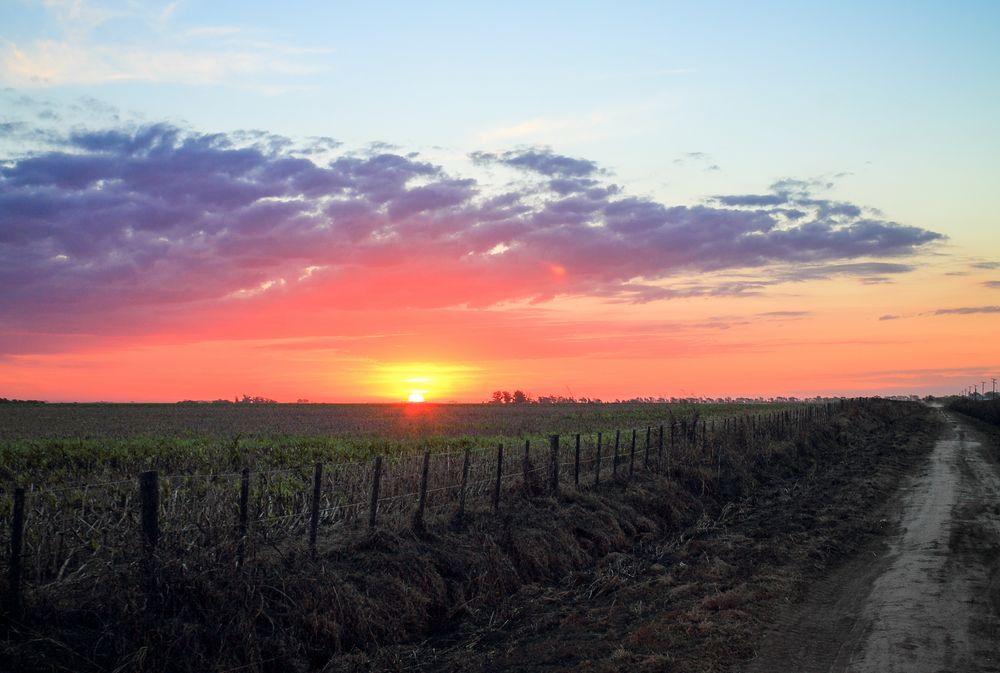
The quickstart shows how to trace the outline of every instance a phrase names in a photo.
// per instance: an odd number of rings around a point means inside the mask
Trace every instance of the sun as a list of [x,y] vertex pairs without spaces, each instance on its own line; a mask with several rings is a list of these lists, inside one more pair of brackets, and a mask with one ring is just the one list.
[[413,390],[409,395],[408,402],[413,403],[423,403],[425,400],[423,393],[426,391],[417,390]]

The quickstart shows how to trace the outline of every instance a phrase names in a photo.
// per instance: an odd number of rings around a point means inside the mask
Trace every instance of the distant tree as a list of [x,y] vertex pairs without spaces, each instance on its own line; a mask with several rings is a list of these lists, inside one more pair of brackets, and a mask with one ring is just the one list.
[[508,404],[512,403],[513,399],[511,393],[507,391],[501,391],[501,398],[503,403]]
[[241,399],[237,399],[235,403],[242,404],[277,404],[277,401],[272,399],[260,396],[253,396],[243,395]]
[[493,392],[490,402],[492,404],[501,404],[504,402],[503,395],[502,391],[497,390]]
[[517,390],[513,393],[512,402],[515,404],[525,404],[531,401],[526,394],[522,390]]

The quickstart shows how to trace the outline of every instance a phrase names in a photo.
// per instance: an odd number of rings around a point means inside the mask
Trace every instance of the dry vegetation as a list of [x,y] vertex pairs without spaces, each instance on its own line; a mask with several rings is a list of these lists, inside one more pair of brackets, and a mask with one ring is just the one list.
[[[679,447],[657,470],[637,470],[630,480],[610,478],[581,490],[566,486],[555,499],[535,476],[507,487],[498,514],[483,497],[460,518],[448,500],[420,533],[399,525],[369,533],[327,521],[315,554],[310,554],[303,535],[279,535],[298,524],[282,519],[255,535],[245,563],[238,567],[231,522],[223,530],[206,520],[162,545],[151,562],[134,553],[54,569],[26,594],[25,612],[8,617],[0,650],[0,667],[23,671],[138,671],[474,670],[721,670],[750,654],[754,635],[763,627],[768,601],[795,593],[804,578],[822,568],[879,527],[866,517],[920,450],[930,419],[920,405],[863,401],[829,418],[819,413],[809,422],[782,425],[782,433],[756,436],[745,423],[729,445]],[[200,510],[232,512],[233,498],[214,504],[207,493],[195,490],[174,499],[176,508],[197,501]],[[305,504],[292,488],[290,508],[302,511]],[[119,543],[134,550],[136,538],[125,533]]]

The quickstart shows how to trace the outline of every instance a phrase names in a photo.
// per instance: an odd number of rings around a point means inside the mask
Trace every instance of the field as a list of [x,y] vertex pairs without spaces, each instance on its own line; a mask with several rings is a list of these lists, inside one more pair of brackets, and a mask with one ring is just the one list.
[[[3,565],[11,565],[12,486],[26,487],[26,513],[16,601],[11,601],[13,572],[5,588],[8,624],[0,664],[19,670],[353,670],[406,668],[399,657],[413,656],[437,668],[463,668],[419,648],[406,654],[407,641],[477,628],[517,608],[517,596],[530,587],[545,588],[592,568],[631,573],[613,555],[634,548],[658,549],[663,562],[691,531],[713,531],[756,498],[766,522],[793,516],[788,497],[789,489],[829,477],[844,490],[844,507],[866,507],[891,486],[885,478],[856,497],[851,479],[871,479],[904,439],[898,428],[921,429],[925,408],[873,400],[823,405],[724,405],[338,406],[314,405],[4,405],[1,409],[4,478],[2,507]],[[719,662],[747,656],[739,638],[708,666],[688,670],[724,670]],[[742,605],[754,592],[720,602]],[[857,534],[857,526],[846,526],[833,537]],[[609,589],[596,579],[598,598]],[[893,440],[872,451],[877,438]]]
[[383,405],[267,404],[0,404],[0,483],[47,484],[131,477],[143,470],[156,469],[170,473],[237,470],[250,465],[262,468],[311,467],[314,462],[365,459],[380,453],[396,455],[426,450],[447,451],[531,440],[546,441],[550,434],[595,433],[657,425],[674,420],[721,417],[793,408],[791,404],[738,405],[734,404],[633,404],[489,405],[387,404]]

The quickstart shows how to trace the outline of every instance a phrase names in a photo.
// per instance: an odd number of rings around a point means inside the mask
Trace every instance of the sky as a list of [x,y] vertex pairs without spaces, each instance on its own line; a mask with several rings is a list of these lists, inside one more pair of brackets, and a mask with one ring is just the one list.
[[0,397],[62,401],[168,401],[252,396],[321,402],[484,401],[497,389],[590,398],[950,394],[1000,375],[1000,237],[996,186],[1000,181],[1000,4],[993,2],[441,2],[407,3],[8,0],[0,15]]

